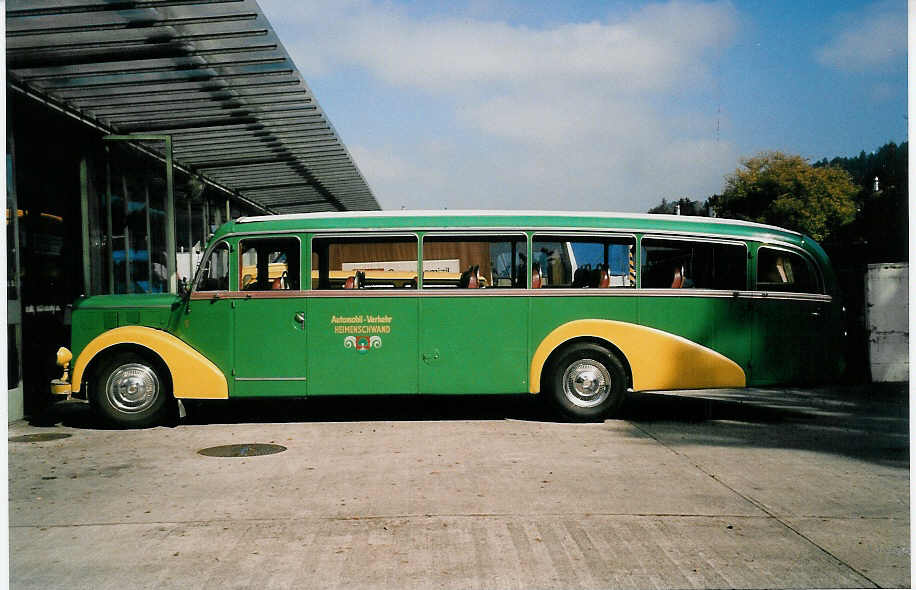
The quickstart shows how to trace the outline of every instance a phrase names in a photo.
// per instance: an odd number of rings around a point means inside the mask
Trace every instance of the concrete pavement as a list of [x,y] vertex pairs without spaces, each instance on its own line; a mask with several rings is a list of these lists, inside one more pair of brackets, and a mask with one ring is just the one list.
[[[833,388],[814,390],[730,390],[637,396],[627,402],[622,418],[592,425],[557,422],[533,397],[410,397],[241,403],[200,408],[177,426],[125,432],[100,428],[82,404],[60,403],[40,422],[10,424],[10,436],[47,432],[71,434],[69,438],[45,442],[9,443],[11,579],[12,588],[533,588],[906,587],[910,586],[908,409],[905,394]],[[259,457],[217,458],[198,455],[198,449],[231,443],[273,443],[288,447],[284,453]]]

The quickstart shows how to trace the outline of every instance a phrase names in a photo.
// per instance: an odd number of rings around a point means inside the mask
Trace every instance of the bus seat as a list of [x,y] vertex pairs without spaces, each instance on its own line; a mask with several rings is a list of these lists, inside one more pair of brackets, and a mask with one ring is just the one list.
[[516,278],[514,287],[519,288],[526,288],[527,285],[526,280],[526,267],[525,263],[522,263],[517,266]]
[[458,288],[479,288],[479,265],[475,265],[470,267],[460,275],[458,283]]
[[673,282],[672,280],[671,288],[682,288],[684,283],[683,272],[683,267],[677,267],[674,272]]
[[357,271],[354,276],[348,277],[345,282],[343,288],[346,289],[359,289],[363,287],[365,283],[365,272]]
[[271,290],[285,290],[289,288],[288,281],[288,276],[287,271],[283,271],[280,277],[278,277],[271,282]]
[[540,267],[538,263],[534,263],[532,266],[532,288],[536,289],[542,287],[542,281]]
[[610,285],[610,279],[607,267],[606,265],[599,265],[599,275],[598,288],[608,288]]
[[585,288],[589,286],[589,277],[591,273],[590,263],[577,267],[573,275],[573,280],[571,286],[574,288]]

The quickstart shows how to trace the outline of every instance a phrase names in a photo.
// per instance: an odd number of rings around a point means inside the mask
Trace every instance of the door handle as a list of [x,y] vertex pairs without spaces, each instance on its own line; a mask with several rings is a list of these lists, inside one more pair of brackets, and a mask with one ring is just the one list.
[[305,319],[305,315],[304,312],[296,312],[294,316],[295,321],[304,326]]

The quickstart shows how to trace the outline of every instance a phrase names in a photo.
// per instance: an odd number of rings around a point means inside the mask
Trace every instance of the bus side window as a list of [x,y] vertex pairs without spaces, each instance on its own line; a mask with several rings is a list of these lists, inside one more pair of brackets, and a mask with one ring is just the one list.
[[636,279],[633,255],[635,251],[635,238],[629,237],[607,236],[543,235],[537,234],[534,239],[532,252],[534,259],[531,265],[537,265],[541,274],[541,286],[549,288],[588,288],[635,287]]
[[300,290],[300,243],[298,238],[283,238],[262,238],[242,239],[239,244],[240,259],[239,264],[239,288],[243,291],[288,290]]
[[792,252],[765,247],[759,247],[757,254],[757,290],[769,291],[798,292],[816,293],[820,292],[816,275],[811,267],[802,256]]
[[526,239],[523,235],[514,236],[434,235],[428,234],[423,241],[423,278],[424,288],[511,288],[521,286],[526,279],[522,273],[526,248]]
[[417,289],[418,246],[416,237],[400,236],[341,236],[337,237],[314,237],[312,244],[311,283],[313,289]]
[[642,243],[642,288],[684,289],[691,288],[740,291],[747,288],[747,274],[746,270],[747,250],[746,245],[696,240],[657,238],[643,238]]

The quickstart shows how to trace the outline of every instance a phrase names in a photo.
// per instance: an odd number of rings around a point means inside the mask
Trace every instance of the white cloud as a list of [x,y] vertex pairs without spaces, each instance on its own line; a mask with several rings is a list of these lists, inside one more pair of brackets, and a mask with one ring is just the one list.
[[907,21],[906,6],[902,3],[879,2],[866,8],[864,12],[851,19],[851,24],[841,31],[815,54],[817,61],[823,65],[844,71],[859,72],[875,69],[881,69],[904,60],[907,54]]
[[[723,173],[733,167],[737,157],[731,145],[715,141],[714,105],[686,106],[699,88],[710,85],[708,59],[731,41],[739,22],[731,4],[678,1],[650,5],[617,20],[565,24],[539,29],[493,20],[447,18],[417,19],[403,9],[366,0],[285,5],[281,17],[274,2],[261,1],[271,21],[296,30],[298,38],[282,40],[307,80],[337,71],[359,71],[378,81],[387,92],[403,95],[402,103],[423,102],[450,120],[456,136],[442,138],[442,145],[430,146],[428,134],[420,133],[423,121],[394,138],[384,139],[345,137],[357,162],[384,207],[437,208],[534,208],[646,210],[665,196],[702,198],[721,186]],[[366,109],[372,109],[372,96],[367,96]],[[379,118],[392,114],[379,110]]]
[[728,3],[704,4],[683,1],[649,6],[628,20],[609,24],[596,22],[565,24],[544,31],[502,22],[460,19],[417,20],[392,7],[357,1],[327,6],[327,10],[316,10],[312,3],[288,8],[302,29],[311,29],[300,40],[285,43],[306,64],[315,64],[324,68],[335,64],[360,66],[392,84],[432,91],[451,92],[471,84],[495,84],[498,88],[520,84],[566,83],[606,85],[613,82],[620,93],[662,89],[679,80],[699,54],[732,36],[736,25],[735,13]]

